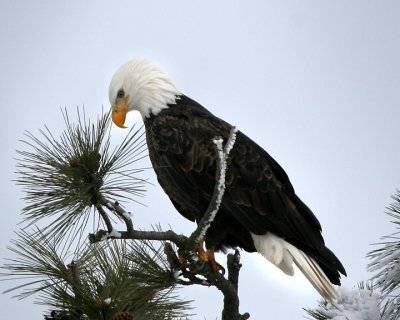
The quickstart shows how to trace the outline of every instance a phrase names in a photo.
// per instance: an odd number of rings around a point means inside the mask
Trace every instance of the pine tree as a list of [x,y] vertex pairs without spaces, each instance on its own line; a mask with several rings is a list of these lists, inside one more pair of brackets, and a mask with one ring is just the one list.
[[[199,226],[190,236],[179,235],[171,230],[164,231],[157,226],[148,231],[135,230],[130,214],[123,206],[130,201],[138,201],[145,191],[146,180],[139,177],[143,170],[134,166],[138,160],[146,156],[146,150],[143,129],[133,127],[120,145],[111,151],[109,114],[102,114],[94,124],[84,114],[78,110],[78,121],[75,125],[68,116],[67,111],[63,112],[66,128],[59,137],[55,137],[48,128],[40,131],[40,137],[27,133],[24,141],[29,150],[17,151],[20,157],[17,164],[17,183],[24,189],[26,206],[22,210],[24,228],[16,232],[17,238],[9,247],[15,257],[2,266],[6,281],[25,278],[26,282],[7,291],[19,291],[16,295],[19,299],[35,294],[38,303],[45,305],[49,308],[44,318],[54,320],[88,319],[95,320],[185,319],[190,315],[190,301],[181,301],[174,292],[176,286],[197,285],[215,285],[224,295],[224,306],[222,318],[232,320],[247,319],[249,314],[239,314],[239,300],[237,292],[240,266],[240,256],[238,251],[228,256],[228,275],[214,272],[210,265],[198,265],[196,243],[201,240],[217,211],[224,189],[224,171],[226,167],[226,158],[234,142],[235,133],[234,129],[224,148],[222,140],[216,139],[216,151],[221,157],[216,175],[218,181],[213,199]],[[116,230],[114,226],[117,219],[125,224],[126,230]],[[84,235],[91,228],[88,240]]]
[[379,306],[380,299],[378,294],[373,291],[372,287],[369,284],[361,283],[356,287],[351,289],[347,288],[338,288],[338,299],[333,302],[329,302],[324,300],[318,302],[318,307],[314,309],[304,309],[313,319],[320,320],[376,320],[380,319]]
[[400,239],[399,235],[400,231],[400,192],[398,189],[396,194],[392,196],[394,202],[388,207],[387,214],[395,220],[392,221],[396,230],[392,235],[382,237],[382,243],[376,244],[380,247],[371,251],[366,255],[371,261],[368,265],[368,270],[375,273],[367,284],[361,283],[357,288],[350,290],[339,290],[339,299],[333,303],[329,303],[325,301],[319,301],[319,307],[312,309],[306,309],[308,314],[317,320],[361,319],[370,320],[391,320],[400,319]]
[[382,319],[387,320],[400,319],[400,239],[399,235],[400,231],[400,192],[398,189],[397,192],[392,196],[393,202],[388,208],[387,214],[394,219],[392,222],[394,224],[396,231],[392,234],[381,239],[384,241],[379,244],[380,248],[373,250],[367,256],[372,260],[368,267],[371,272],[377,272],[372,279],[374,283],[374,287],[378,289],[382,295]]

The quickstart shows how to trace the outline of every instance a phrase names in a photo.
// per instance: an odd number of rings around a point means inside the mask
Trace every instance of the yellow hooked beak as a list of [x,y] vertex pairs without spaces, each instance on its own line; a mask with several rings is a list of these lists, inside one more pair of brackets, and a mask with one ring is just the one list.
[[112,119],[115,125],[116,125],[121,128],[126,128],[124,125],[126,117],[128,110],[129,96],[125,96],[124,98],[118,100],[116,104],[112,106]]

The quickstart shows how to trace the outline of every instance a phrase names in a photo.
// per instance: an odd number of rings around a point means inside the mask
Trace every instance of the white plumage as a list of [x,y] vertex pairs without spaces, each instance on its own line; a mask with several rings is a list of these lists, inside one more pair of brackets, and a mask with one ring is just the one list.
[[303,252],[283,239],[269,232],[263,235],[256,235],[251,233],[256,250],[261,254],[269,261],[280,269],[286,274],[291,276],[294,274],[293,263],[294,262],[300,270],[320,294],[326,299],[331,301],[337,298],[337,294],[335,289],[323,271],[319,266],[314,259],[308,256]]
[[145,59],[133,59],[122,65],[115,73],[110,83],[109,90],[109,96],[110,104],[114,105],[119,90],[123,90],[125,94],[130,97],[127,111],[136,110],[140,112],[143,119],[147,117],[151,114],[157,115],[163,109],[168,108],[168,104],[175,104],[176,98],[180,93],[175,86],[175,85],[166,72],[165,72],[157,65]]

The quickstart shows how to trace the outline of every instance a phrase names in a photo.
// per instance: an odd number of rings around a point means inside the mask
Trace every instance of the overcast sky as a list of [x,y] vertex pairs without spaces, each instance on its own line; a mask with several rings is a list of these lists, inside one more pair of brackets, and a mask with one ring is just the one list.
[[[181,91],[199,102],[215,114],[235,125],[266,149],[286,170],[298,194],[316,214],[322,224],[326,243],[343,262],[349,276],[343,280],[344,286],[351,287],[372,276],[366,272],[366,254],[379,237],[395,231],[384,211],[391,201],[390,196],[400,185],[400,2],[394,1],[142,1],[34,1],[1,0],[0,5],[0,105],[3,115],[0,136],[2,227],[0,234],[0,257],[13,257],[6,249],[21,219],[20,211],[24,204],[20,199],[23,195],[14,182],[16,149],[25,148],[20,142],[26,129],[34,133],[45,125],[57,132],[64,126],[60,107],[66,107],[72,115],[78,106],[84,105],[89,116],[95,118],[103,106],[108,107],[108,86],[113,73],[120,64],[134,57],[147,57],[163,66],[171,75]],[[241,310],[249,312],[253,319],[300,319],[306,315],[302,308],[315,306],[318,295],[302,276],[287,277],[256,254],[243,253],[243,265],[240,281]],[[176,212],[159,186],[149,186],[145,200],[147,208],[132,202],[128,209],[135,213],[135,223],[143,229],[159,221],[166,229],[169,225],[179,232],[188,233],[195,227]],[[193,320],[220,318],[222,296],[215,288],[183,288],[180,293],[183,298],[196,300]],[[0,296],[0,308],[3,319],[41,319],[45,307],[33,305],[31,300],[17,301],[9,294]],[[120,142],[127,131],[113,128],[113,143]],[[140,120],[138,116],[129,118],[128,126]],[[0,290],[4,291],[10,284],[0,282]],[[155,184],[155,176],[150,170],[147,174]]]

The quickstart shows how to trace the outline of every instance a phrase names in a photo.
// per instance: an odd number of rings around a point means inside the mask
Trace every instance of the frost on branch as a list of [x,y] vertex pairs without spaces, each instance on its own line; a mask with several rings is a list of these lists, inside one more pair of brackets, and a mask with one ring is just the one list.
[[217,156],[216,183],[213,195],[210,202],[209,206],[205,213],[203,217],[200,221],[196,230],[192,234],[189,239],[193,246],[203,240],[208,229],[210,225],[214,219],[219,209],[225,190],[225,181],[227,166],[227,160],[230,152],[235,142],[236,138],[236,134],[237,130],[236,127],[232,127],[229,137],[226,143],[225,148],[223,148],[223,138],[217,138],[213,139],[213,143],[215,144]]

